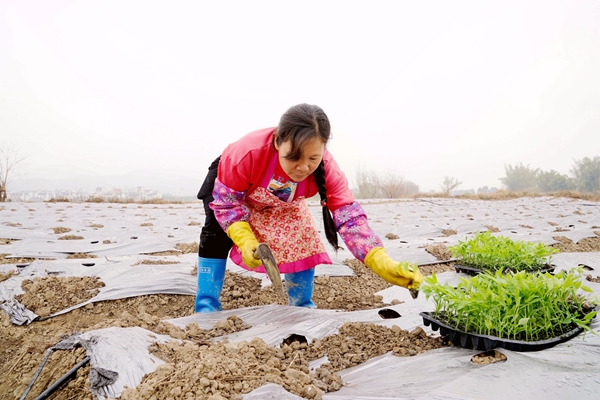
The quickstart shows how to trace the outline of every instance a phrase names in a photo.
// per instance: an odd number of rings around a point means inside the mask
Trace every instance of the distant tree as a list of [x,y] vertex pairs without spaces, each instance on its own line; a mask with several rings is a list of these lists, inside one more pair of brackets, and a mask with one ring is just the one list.
[[379,180],[380,184],[380,192],[384,198],[400,198],[412,195],[418,193],[419,188],[417,185],[390,171],[389,171],[384,174],[384,176]]
[[505,170],[506,176],[498,179],[511,191],[536,190],[537,186],[536,181],[536,177],[539,170],[530,168],[529,165],[525,166],[520,163],[514,167],[511,165],[505,165]]
[[379,193],[380,187],[380,178],[373,172],[368,170],[361,166],[358,166],[356,174],[357,198],[374,198],[381,197]]
[[404,196],[404,182],[403,178],[388,171],[380,180],[380,192],[384,198],[398,198]]
[[600,192],[600,156],[596,156],[592,159],[586,157],[580,160],[575,160],[575,165],[571,171],[575,178],[576,185],[578,190],[584,192]]
[[356,175],[356,183],[357,187],[356,198],[399,198],[417,194],[419,191],[419,186],[390,171],[380,175],[373,171],[370,171],[362,167],[358,167]]
[[17,175],[19,165],[28,157],[21,155],[17,146],[13,143],[2,143],[0,146],[0,202],[5,202],[7,198],[7,186],[11,179]]
[[451,192],[451,191],[455,189],[463,183],[458,181],[458,180],[453,177],[445,176],[444,180],[440,186],[444,195],[449,196]]
[[540,191],[545,193],[576,189],[576,183],[574,179],[569,177],[566,175],[560,174],[554,170],[548,171],[539,171],[536,178],[537,184]]
[[420,191],[420,186],[415,183],[411,181],[405,181],[405,186],[407,194],[408,195],[417,195]]

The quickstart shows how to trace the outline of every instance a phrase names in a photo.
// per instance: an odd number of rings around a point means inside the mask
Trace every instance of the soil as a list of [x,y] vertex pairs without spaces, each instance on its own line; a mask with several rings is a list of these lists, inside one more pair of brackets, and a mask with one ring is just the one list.
[[[18,399],[22,396],[48,350],[64,336],[109,327],[139,327],[189,342],[183,346],[177,342],[153,345],[152,352],[167,363],[148,375],[137,388],[126,389],[121,399],[147,399],[186,398],[186,393],[192,393],[194,399],[241,399],[241,395],[270,382],[279,384],[289,391],[305,398],[318,399],[326,392],[338,390],[343,383],[337,372],[391,351],[398,356],[411,356],[433,349],[450,345],[434,335],[428,337],[420,327],[410,333],[395,326],[391,328],[365,323],[347,323],[340,328],[339,333],[310,343],[291,341],[276,347],[269,347],[260,339],[235,344],[225,342],[209,343],[209,339],[250,327],[235,316],[207,332],[190,323],[184,330],[161,320],[193,315],[194,296],[158,294],[118,300],[93,303],[70,312],[23,326],[13,325],[5,313],[0,311],[0,367],[3,377],[0,387],[0,399]],[[358,260],[344,261],[357,276],[343,277],[316,276],[313,300],[320,309],[357,310],[380,308],[388,305],[375,293],[391,285],[373,273]],[[99,279],[88,277],[59,277],[51,276],[23,282],[25,293],[16,297],[26,307],[42,317],[92,298],[103,284]],[[224,310],[271,304],[285,304],[283,298],[269,286],[261,289],[260,279],[241,276],[227,271],[221,298]],[[52,352],[26,398],[35,398],[86,356],[82,348]],[[89,364],[78,370],[77,376],[62,387],[50,398],[79,400],[94,398],[89,390]],[[329,361],[313,371],[309,370],[308,363],[326,355]],[[445,264],[426,265],[427,274],[451,269]],[[141,260],[151,265],[153,260]],[[189,273],[196,274],[195,267]]]
[[[320,399],[324,393],[338,390],[342,384],[339,371],[391,351],[398,356],[413,356],[432,349],[450,345],[435,335],[429,336],[420,327],[410,332],[394,326],[390,328],[368,323],[347,323],[340,328],[339,333],[308,343],[299,338],[291,338],[277,347],[268,346],[259,338],[247,342],[229,343],[225,341],[209,342],[213,338],[249,328],[245,322],[234,315],[206,332],[192,323],[183,330],[162,320],[193,315],[193,296],[169,295],[160,294],[93,303],[61,315],[22,326],[13,325],[5,313],[0,311],[0,400],[13,400],[21,397],[45,356],[49,354],[45,365],[26,398],[33,400],[70,369],[86,357],[83,348],[46,352],[64,336],[107,327],[138,327],[186,341],[152,345],[150,350],[166,363],[144,378],[138,387],[125,390],[120,399],[242,399],[241,395],[269,382],[281,384],[286,390],[308,399]],[[315,278],[314,302],[320,309],[363,310],[387,306],[376,292],[391,286],[356,260],[346,260],[345,264],[351,267],[357,276],[347,277],[320,276]],[[94,278],[84,277],[47,277],[23,283],[24,294],[18,298],[26,307],[43,316],[90,299],[104,283]],[[268,304],[283,304],[281,296],[270,287],[261,289],[259,279],[233,274],[227,271],[221,299],[225,310]],[[74,400],[91,399],[88,364],[78,370],[77,376],[48,398]],[[561,243],[554,246],[563,251],[600,251],[600,238],[584,239],[576,244],[565,238],[555,237]],[[420,267],[424,276],[453,269],[452,261]],[[432,245],[425,249],[439,260],[450,260],[450,255],[445,245]],[[474,363],[486,363],[506,360],[503,355],[495,353],[472,357]],[[329,361],[312,370],[308,363],[326,355]],[[178,249],[184,252],[195,252],[198,244],[187,244]],[[0,281],[10,278],[10,274],[0,274]],[[0,255],[0,263],[5,263],[4,255]]]
[[475,364],[479,364],[483,365],[506,361],[508,356],[495,349],[490,351],[478,354],[473,356],[470,360]]
[[600,237],[599,232],[593,232],[599,236],[594,237],[584,238],[575,243],[570,239],[563,236],[554,236],[553,239],[560,242],[551,246],[556,248],[563,252],[588,252],[599,251],[600,247]]

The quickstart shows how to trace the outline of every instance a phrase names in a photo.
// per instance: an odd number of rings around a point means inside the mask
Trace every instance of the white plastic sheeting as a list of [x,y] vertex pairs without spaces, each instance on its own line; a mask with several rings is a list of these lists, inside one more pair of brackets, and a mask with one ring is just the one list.
[[[540,352],[521,353],[498,349],[507,356],[507,361],[488,365],[477,365],[470,362],[472,356],[480,352],[457,348],[438,349],[413,357],[396,357],[390,354],[373,359],[363,364],[340,372],[345,385],[339,391],[326,394],[323,399],[442,399],[596,399],[600,393],[600,337],[588,334],[584,338],[582,334],[570,341]],[[592,328],[598,330],[600,326],[597,322]]]
[[[325,394],[324,399],[485,399],[528,398],[561,399],[569,398],[596,399],[600,391],[600,336],[586,333],[544,351],[523,353],[499,349],[508,357],[507,361],[488,365],[478,365],[470,362],[472,356],[481,352],[454,347],[434,350],[412,357],[399,357],[388,354],[370,360],[360,365],[340,372],[345,385],[339,391]],[[275,347],[292,334],[305,335],[309,341],[335,333],[342,324],[348,321],[371,322],[387,326],[396,325],[409,330],[423,325],[417,311],[423,307],[431,310],[431,305],[426,299],[417,300],[388,307],[402,314],[401,318],[384,320],[378,315],[378,310],[339,312],[331,310],[315,310],[275,305],[225,311],[211,314],[195,315],[165,321],[183,327],[193,321],[205,330],[233,314],[253,326],[249,330],[233,333],[217,339],[237,342],[259,337]],[[152,372],[160,363],[155,364],[146,346],[159,337],[163,341],[169,339],[137,327],[133,336],[130,328],[111,328],[87,333],[81,336],[88,341],[84,346],[93,354],[91,366],[118,372],[119,380],[96,395],[117,396],[124,386],[134,387],[139,384],[144,373]],[[244,399],[299,399],[276,385],[266,385],[246,395]],[[440,275],[440,280],[451,282],[459,280],[459,274],[449,272]],[[597,319],[590,328],[600,332],[600,323]],[[600,284],[592,284],[595,293],[600,295]],[[428,327],[424,327],[427,333],[433,333]]]
[[[562,399],[567,398],[589,399],[597,398],[600,388],[600,336],[587,333],[540,352],[521,353],[500,349],[509,358],[506,362],[489,365],[477,365],[470,362],[471,357],[481,352],[453,347],[435,350],[413,357],[399,357],[387,354],[341,372],[344,386],[340,391],[326,394],[323,399],[505,399],[507,393],[520,398]],[[339,327],[348,321],[371,322],[386,326],[396,325],[409,331],[420,325],[429,334],[433,333],[429,327],[424,327],[419,312],[433,309],[433,303],[421,296],[414,301],[403,288],[393,287],[379,293],[386,297],[401,298],[403,303],[388,307],[402,315],[397,319],[381,319],[379,309],[348,312],[329,310],[316,310],[276,305],[230,310],[209,314],[198,314],[164,321],[183,328],[190,323],[196,323],[201,329],[210,329],[233,314],[252,326],[249,330],[233,333],[214,340],[248,341],[257,336],[272,346],[278,346],[292,334],[303,335],[310,341],[336,333]],[[99,397],[118,395],[124,386],[135,387],[140,383],[144,373],[152,372],[160,363],[154,364],[154,359],[147,349],[147,345],[158,338],[165,341],[169,338],[138,328],[133,335],[131,328],[110,328],[82,334],[87,350],[92,352],[91,366],[117,372],[120,380],[96,393]],[[282,388],[275,385],[269,385],[247,395],[246,399],[259,399],[267,393],[281,399],[297,399],[296,395],[282,393]],[[440,281],[455,284],[463,275],[453,272],[439,274]],[[588,282],[596,295],[600,294],[600,284]],[[597,319],[591,326],[595,331],[600,331],[600,323]],[[594,264],[600,266],[600,253],[596,253]]]
[[[28,265],[1,265],[0,272],[13,271],[17,274],[0,283],[0,298],[4,311],[14,309],[14,296],[21,293],[21,283],[25,279],[52,274],[59,276],[98,276],[106,285],[93,299],[55,314],[61,314],[88,303],[156,293],[195,295],[196,277],[189,273],[196,263],[196,254],[165,257],[181,262],[173,265],[134,265],[148,253],[175,249],[175,244],[196,241],[201,227],[190,222],[203,222],[202,205],[142,205],[15,203],[0,209],[0,237],[19,240],[0,247],[0,251],[14,257],[50,257],[58,260],[36,261]],[[398,357],[388,354],[341,372],[345,385],[340,391],[326,394],[325,399],[478,399],[533,398],[558,399],[570,398],[593,399],[600,397],[600,336],[586,334],[541,352],[521,353],[502,350],[508,357],[507,362],[477,366],[469,361],[476,351],[457,348],[438,349],[413,357]],[[493,227],[500,230],[498,234],[521,240],[552,244],[555,236],[564,236],[576,242],[600,230],[600,208],[598,203],[562,198],[541,197],[498,201],[482,201],[455,199],[420,199],[396,201],[366,201],[362,203],[370,219],[371,226],[380,236],[393,259],[425,263],[436,260],[423,247],[441,242],[449,246],[477,232]],[[379,293],[388,302],[395,298],[404,302],[389,308],[398,312],[402,318],[383,320],[375,309],[351,312],[301,309],[276,305],[227,311],[206,315],[195,315],[167,321],[182,327],[193,321],[206,330],[233,314],[252,325],[251,329],[226,336],[229,341],[240,341],[258,337],[275,346],[292,333],[306,336],[310,341],[334,333],[346,321],[374,322],[386,326],[396,325],[407,330],[423,325],[419,312],[432,310],[432,304],[421,295],[414,301],[403,288],[392,287]],[[109,328],[84,333],[80,339],[91,357],[91,369],[117,372],[118,378],[114,383],[93,390],[98,398],[117,397],[125,386],[136,387],[144,374],[151,372],[160,364],[147,350],[148,343],[171,339],[139,328]],[[600,272],[600,253],[562,253],[552,257],[559,270],[584,264],[591,268],[585,272],[596,278]],[[268,384],[246,395],[246,399],[299,399],[276,385]],[[345,249],[331,255],[335,265],[318,267],[317,274],[348,275],[353,272],[341,263],[352,255]],[[67,226],[82,240],[59,240],[52,227]],[[65,260],[66,255],[82,251],[101,257],[92,259]],[[263,285],[269,284],[265,276],[246,271],[228,262],[228,269],[234,272],[263,277]],[[439,275],[441,280],[456,282],[461,275],[453,271]],[[310,208],[320,226],[320,207],[315,203]],[[600,294],[600,284],[587,282],[596,295]],[[21,308],[20,319],[34,320]],[[397,240],[385,239],[387,233],[398,235]],[[444,236],[444,230],[455,230],[456,235]],[[600,331],[597,320],[591,326],[596,331]]]
[[111,327],[84,333],[78,336],[78,341],[86,350],[86,354],[91,357],[90,362],[91,368],[98,370],[118,372],[114,383],[100,387],[92,388],[92,392],[99,399],[119,397],[126,386],[133,387],[140,383],[144,375],[154,371],[159,366],[165,362],[149,353],[147,349],[153,343],[165,343],[175,339],[165,335],[159,335],[138,327],[122,328]]
[[81,260],[63,260],[60,264],[50,261],[36,261],[21,270],[18,275],[0,283],[0,300],[9,300],[22,293],[21,284],[24,280],[51,275],[58,276],[95,276],[100,278],[105,284],[96,296],[87,301],[57,312],[51,316],[59,315],[93,302],[119,299],[157,293],[192,295],[196,294],[196,278],[190,274],[191,264],[153,265],[143,265],[135,266],[135,261],[130,260],[111,261],[100,259],[93,266],[87,267],[81,264]]
[[[564,236],[576,242],[585,237],[592,237],[600,225],[600,204],[592,202],[564,198],[541,197],[496,201],[453,199],[415,199],[394,201],[366,200],[361,202],[369,218],[370,224],[383,240],[388,251],[393,258],[422,263],[436,261],[423,247],[429,244],[441,243],[451,245],[491,226],[500,230],[497,234],[521,240],[553,244],[553,236]],[[177,243],[197,242],[204,215],[200,202],[192,204],[161,205],[62,203],[15,203],[0,211],[0,238],[20,239],[1,248],[13,257],[37,257],[64,258],[69,254],[81,252],[110,257],[174,250]],[[54,234],[51,228],[67,226],[73,230],[65,234],[80,236],[83,240],[57,240],[62,234]],[[321,209],[316,202],[310,202],[310,209],[318,226],[322,228]],[[340,265],[345,258],[353,257],[345,248],[336,254],[331,253],[332,259]],[[384,238],[387,233],[398,235],[398,239],[392,240]],[[442,233],[446,230],[455,230],[456,234],[447,237]]]
[[[196,295],[197,279],[191,272],[195,265],[197,257],[194,253],[178,257],[180,264],[156,265],[134,265],[139,261],[137,256],[108,259],[87,259],[83,261],[79,260],[63,260],[59,263],[52,261],[35,261],[23,268],[19,268],[19,274],[5,281],[0,283],[0,301],[6,301],[2,306],[5,312],[10,315],[13,323],[21,325],[30,323],[39,316],[25,308],[15,300],[14,296],[24,293],[21,287],[22,281],[51,275],[56,276],[96,276],[106,285],[100,288],[96,296],[86,301],[54,313],[50,317],[59,315],[95,302],[120,299],[151,294],[163,294]],[[317,266],[316,275],[328,274],[332,276],[353,275],[352,270],[342,265]],[[245,270],[229,262],[227,268],[233,271],[262,279],[262,286],[270,285],[267,275]]]
[[[199,227],[190,222],[202,223],[203,219],[202,207],[187,205],[153,205],[89,203],[10,203],[0,213],[0,238],[20,239],[5,248],[13,257],[48,258],[65,258],[68,254],[79,253],[88,253],[100,256],[118,256],[174,250],[177,243],[198,242]],[[64,235],[75,235],[84,238],[79,240],[59,240]],[[53,228],[66,227],[72,231],[54,234]]]

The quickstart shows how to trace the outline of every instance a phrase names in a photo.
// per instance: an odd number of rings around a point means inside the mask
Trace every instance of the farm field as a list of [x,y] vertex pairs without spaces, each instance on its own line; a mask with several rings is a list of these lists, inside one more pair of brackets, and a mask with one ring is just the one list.
[[[317,267],[313,300],[319,308],[312,310],[289,307],[281,294],[275,292],[264,275],[248,272],[228,262],[222,299],[224,311],[212,314],[194,314],[193,307],[196,284],[198,238],[204,217],[201,203],[156,204],[66,203],[5,203],[0,206],[0,334],[0,399],[36,398],[78,363],[84,362],[74,378],[56,390],[50,399],[352,399],[537,398],[558,399],[569,398],[590,399],[600,397],[600,336],[588,332],[541,352],[517,352],[499,348],[489,353],[452,346],[424,323],[419,313],[432,310],[433,304],[422,294],[414,300],[405,289],[391,286],[354,259],[346,249],[330,253],[334,265]],[[557,272],[584,265],[582,278],[596,296],[600,295],[600,203],[569,198],[525,197],[508,200],[472,200],[449,198],[427,198],[361,201],[371,224],[394,259],[419,263],[424,276],[435,272],[441,281],[452,283],[467,275],[456,272],[448,247],[482,230],[524,241],[540,242],[560,250],[551,258]],[[316,202],[310,207],[320,227],[320,208]],[[594,320],[590,328],[600,331],[600,322]]]

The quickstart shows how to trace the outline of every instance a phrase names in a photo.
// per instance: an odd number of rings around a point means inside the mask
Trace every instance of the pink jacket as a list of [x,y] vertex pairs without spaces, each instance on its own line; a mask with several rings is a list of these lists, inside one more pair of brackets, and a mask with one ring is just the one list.
[[[238,221],[248,221],[250,212],[244,203],[245,197],[257,189],[263,181],[269,162],[278,153],[273,144],[273,134],[276,128],[267,128],[251,132],[225,148],[221,156],[211,206],[220,225],[226,231],[231,224]],[[348,181],[329,151],[326,149],[323,156],[325,171],[327,205],[332,214],[337,231],[344,241],[350,251],[358,260],[363,261],[369,251],[375,247],[383,247],[381,240],[368,225],[367,217],[359,203],[355,201],[352,193],[348,186]],[[314,176],[312,175],[299,185],[295,197],[303,196],[309,198],[317,194],[318,190]]]
[[[227,147],[222,154],[218,170],[218,178],[221,183],[235,191],[252,193],[262,181],[270,159],[277,151],[273,144],[273,134],[276,128],[268,128],[249,133]],[[352,204],[354,200],[353,194],[348,186],[348,181],[329,151],[325,149],[324,156],[325,176],[328,207],[332,212],[343,206]],[[296,193],[296,197],[303,196],[310,198],[318,193],[317,187],[314,176],[310,175],[308,180],[304,193]]]

